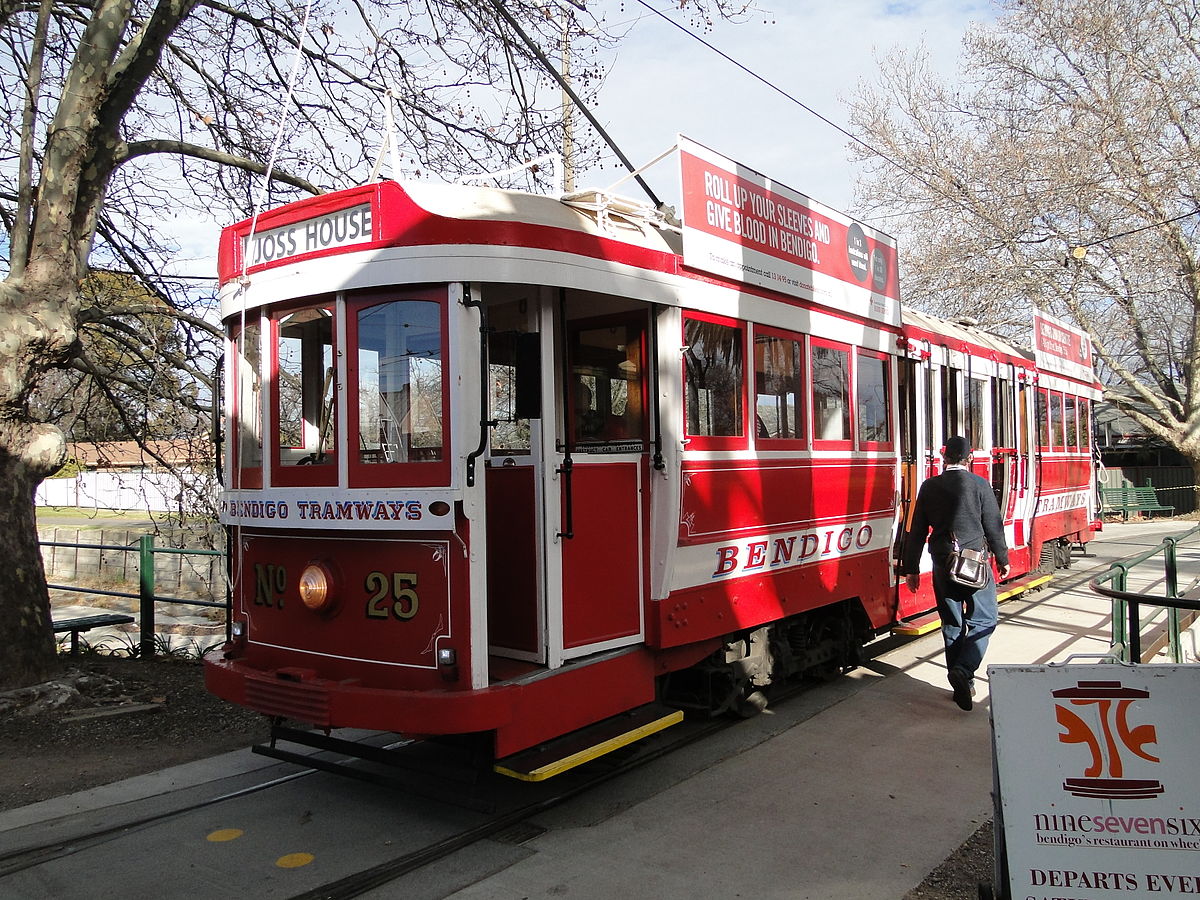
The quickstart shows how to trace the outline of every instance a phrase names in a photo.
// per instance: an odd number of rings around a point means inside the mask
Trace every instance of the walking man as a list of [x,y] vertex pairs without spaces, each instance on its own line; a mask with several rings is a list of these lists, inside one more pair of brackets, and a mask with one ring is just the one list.
[[971,451],[969,442],[963,436],[952,436],[943,450],[944,473],[929,479],[920,488],[905,545],[901,567],[909,590],[915,592],[920,583],[919,564],[927,536],[932,563],[932,580],[944,640],[948,677],[956,704],[965,711],[973,707],[975,673],[982,662],[989,639],[997,624],[996,584],[989,567],[986,584],[977,590],[952,581],[946,564],[955,539],[963,549],[981,550],[986,546],[995,558],[1001,581],[1009,575],[1009,558],[998,504],[988,481],[970,471]]

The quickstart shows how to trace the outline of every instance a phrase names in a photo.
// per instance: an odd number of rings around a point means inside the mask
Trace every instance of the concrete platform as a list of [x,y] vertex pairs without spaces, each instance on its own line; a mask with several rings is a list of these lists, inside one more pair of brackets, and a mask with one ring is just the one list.
[[[538,821],[548,831],[524,844],[529,856],[448,896],[459,900],[507,898],[678,898],[788,898],[792,900],[899,900],[992,816],[992,769],[987,682],[981,678],[974,710],[964,713],[951,701],[939,632],[899,646],[850,676],[862,689],[769,740],[722,761],[619,814],[578,827],[579,809],[547,815]],[[989,647],[986,663],[1060,662],[1072,654],[1102,654],[1109,648],[1111,604],[1088,590],[1087,581],[1112,561],[1150,549],[1166,536],[1189,530],[1194,522],[1159,522],[1104,526],[1106,531],[1040,592],[1001,604],[1001,623]],[[1200,576],[1200,551],[1194,545],[1181,555],[1180,568],[1192,578]],[[367,895],[373,898],[398,898],[404,895],[389,887]]]
[[[896,641],[861,670],[539,816],[527,839],[514,842],[489,841],[363,896],[375,898],[631,898],[809,898],[817,900],[899,900],[992,815],[989,704],[986,679],[981,680],[975,710],[964,713],[950,700],[939,632]],[[1109,603],[1088,590],[1086,582],[1111,561],[1154,547],[1163,536],[1186,531],[1194,523],[1162,521],[1107,526],[1100,540],[1042,591],[1005,602],[987,663],[1059,662],[1074,654],[1101,654],[1107,650],[1111,626]],[[243,751],[0,814],[0,839],[17,829],[49,827],[61,817],[113,808],[139,798],[168,797],[200,787],[272,778],[275,765]],[[199,897],[185,876],[156,881],[162,897]],[[1194,543],[1180,553],[1184,584],[1200,574],[1200,551]],[[346,817],[365,811],[347,789]],[[351,850],[345,841],[335,840],[327,852]],[[1134,587],[1148,590],[1156,579],[1150,577]]]

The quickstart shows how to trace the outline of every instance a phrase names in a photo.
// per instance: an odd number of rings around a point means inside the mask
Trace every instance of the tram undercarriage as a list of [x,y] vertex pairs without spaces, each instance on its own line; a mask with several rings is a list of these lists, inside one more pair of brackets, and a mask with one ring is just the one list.
[[664,677],[661,697],[667,704],[685,709],[704,711],[713,716],[731,712],[745,716],[753,715],[765,708],[767,700],[764,690],[790,681],[795,682],[808,678],[827,680],[854,669],[862,662],[862,646],[875,636],[861,607],[855,600],[847,600],[835,605],[806,612],[727,638],[721,648],[693,667]]

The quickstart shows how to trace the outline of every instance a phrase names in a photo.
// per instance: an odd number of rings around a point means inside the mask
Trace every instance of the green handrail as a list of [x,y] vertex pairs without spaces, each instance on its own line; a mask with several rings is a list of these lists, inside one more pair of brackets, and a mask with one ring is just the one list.
[[222,602],[161,596],[155,593],[155,577],[154,554],[169,554],[225,557],[226,553],[222,550],[155,547],[154,536],[148,534],[140,537],[136,545],[116,545],[43,541],[39,541],[40,546],[86,549],[111,550],[131,552],[136,548],[139,558],[139,589],[137,594],[93,588],[82,588],[68,585],[46,584],[50,589],[128,598],[139,600],[139,630],[140,658],[151,659],[155,653],[154,633],[155,629],[155,604],[160,602],[222,609],[226,610],[226,620],[227,640],[230,620],[231,598],[227,585],[226,600]]
[[[1141,662],[1141,606],[1145,604],[1168,609],[1167,633],[1172,662],[1182,662],[1181,641],[1180,610],[1200,610],[1200,601],[1180,596],[1178,572],[1178,544],[1200,533],[1200,524],[1180,535],[1167,537],[1154,548],[1113,563],[1105,572],[1090,581],[1089,585],[1092,591],[1112,600],[1112,645],[1124,662]],[[1130,570],[1162,553],[1166,594],[1160,596],[1128,591]]]

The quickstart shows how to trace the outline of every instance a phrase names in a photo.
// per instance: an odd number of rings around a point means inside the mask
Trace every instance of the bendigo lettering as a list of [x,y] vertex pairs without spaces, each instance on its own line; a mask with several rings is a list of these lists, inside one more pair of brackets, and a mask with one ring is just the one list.
[[874,533],[871,524],[855,525],[766,539],[753,540],[743,544],[724,545],[716,548],[716,566],[711,575],[715,578],[755,570],[785,568],[816,559],[837,557],[845,554],[855,547],[857,551],[871,550]]

